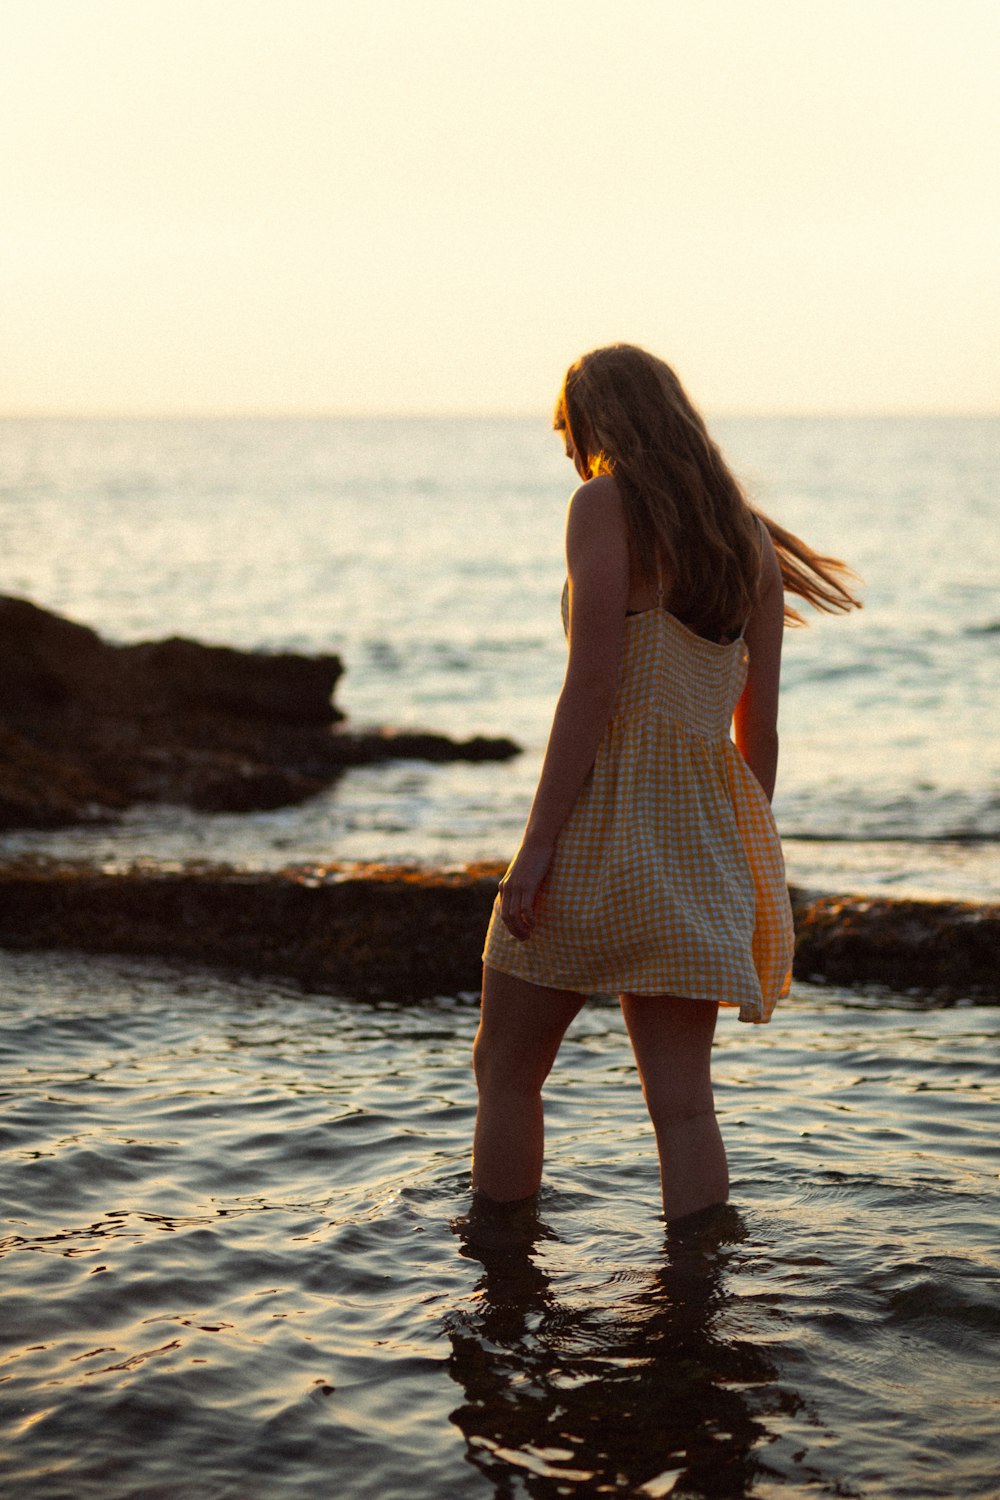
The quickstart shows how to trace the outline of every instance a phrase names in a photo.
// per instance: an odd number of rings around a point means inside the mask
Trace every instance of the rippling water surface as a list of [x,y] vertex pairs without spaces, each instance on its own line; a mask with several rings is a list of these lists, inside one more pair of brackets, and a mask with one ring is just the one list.
[[[264,866],[295,860],[394,858],[451,862],[505,856],[517,845],[566,659],[557,605],[563,576],[562,515],[574,476],[542,417],[502,420],[0,421],[0,589],[24,594],[125,641],[177,633],[243,646],[341,652],[347,670],[337,697],[356,720],[513,735],[526,749],[518,762],[494,767],[383,766],[353,773],[330,794],[299,808],[237,819],[137,808],[110,840],[101,829],[7,840],[7,845],[102,857],[207,857]],[[777,814],[793,879],[820,888],[1000,898],[1000,699],[995,691],[1000,598],[996,537],[1000,516],[1000,421],[993,419],[745,419],[714,423],[725,451],[760,506],[821,549],[846,557],[864,576],[865,611],[786,634]]]
[[[800,988],[765,1030],[720,1023],[716,1090],[733,1170],[733,1206],[714,1224],[667,1242],[659,1219],[655,1151],[617,1009],[595,1003],[575,1021],[550,1086],[548,1173],[536,1216],[471,1227],[465,1219],[473,1096],[467,1060],[477,1017],[470,997],[388,1009],[200,972],[69,956],[0,954],[0,1206],[2,1493],[28,1500],[435,1500],[607,1495],[701,1497],[830,1495],[909,1500],[995,1500],[998,1493],[997,1010]],[[0,858],[35,849],[121,864],[196,857],[262,868],[298,861],[403,859],[453,863],[508,854],[522,827],[566,655],[559,622],[562,508],[573,478],[543,421],[387,421],[0,421],[0,590],[23,594],[125,641],[177,633],[239,646],[341,652],[347,671],[337,698],[357,721],[514,735],[526,753],[504,766],[394,764],[358,770],[303,807],[238,818],[138,806],[118,824],[0,837]],[[819,888],[998,898],[1000,752],[997,420],[746,420],[716,424],[726,452],[764,509],[864,574],[865,612],[786,636],[778,817],[793,879]]]
[[133,1497],[415,1497],[600,1495],[983,1497],[996,1494],[997,1305],[995,1136],[1000,1012],[971,1006],[929,1010],[801,988],[766,1031],[720,1024],[717,1093],[733,1171],[733,1207],[716,1226],[669,1243],[659,1222],[655,1154],[617,1008],[595,1003],[574,1023],[550,1086],[548,1173],[536,1220],[463,1231],[473,1099],[468,1062],[476,1008],[460,998],[413,1009],[379,1008],[186,970],[68,957],[5,955],[0,963],[4,1016],[4,1315],[0,1402],[9,1494],[40,1500]]

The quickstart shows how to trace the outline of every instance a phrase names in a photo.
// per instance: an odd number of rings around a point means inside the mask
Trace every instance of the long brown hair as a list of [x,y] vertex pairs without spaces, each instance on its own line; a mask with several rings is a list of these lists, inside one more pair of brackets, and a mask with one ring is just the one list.
[[[717,639],[738,633],[751,612],[758,592],[762,542],[758,520],[767,528],[777,552],[784,588],[823,612],[845,612],[861,604],[845,585],[852,572],[840,560],[815,553],[806,543],[753,509],[671,367],[636,345],[614,344],[583,355],[568,370],[555,408],[554,427],[566,433],[589,475],[612,474],[621,493],[638,570],[647,581],[668,580],[671,611],[696,632]],[[802,615],[785,603],[786,623],[804,623]]]

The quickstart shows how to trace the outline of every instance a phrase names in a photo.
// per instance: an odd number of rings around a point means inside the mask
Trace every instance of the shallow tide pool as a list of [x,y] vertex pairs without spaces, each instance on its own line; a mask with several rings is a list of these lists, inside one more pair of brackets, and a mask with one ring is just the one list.
[[997,1494],[997,1118],[1000,1010],[967,1005],[946,1009],[799,986],[768,1028],[746,1028],[724,1013],[717,1042],[717,1099],[732,1164],[732,1206],[712,1225],[668,1241],[659,1214],[655,1154],[618,1009],[595,1002],[574,1022],[549,1085],[547,1178],[535,1216],[468,1231],[467,1155],[474,1105],[468,1058],[477,1015],[471,998],[384,1009],[191,969],[70,955],[2,954],[2,1339],[0,1402],[6,1493],[38,1500],[291,1500],[296,1497],[728,1496],[988,1497]]

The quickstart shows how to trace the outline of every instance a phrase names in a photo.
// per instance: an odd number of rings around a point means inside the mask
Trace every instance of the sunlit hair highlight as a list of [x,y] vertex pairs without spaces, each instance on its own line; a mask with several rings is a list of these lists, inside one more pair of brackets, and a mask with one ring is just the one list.
[[[752,508],[672,368],[636,345],[614,344],[585,354],[568,369],[555,409],[554,427],[567,434],[589,477],[612,474],[622,495],[637,569],[650,584],[663,580],[671,611],[696,632],[717,640],[738,634],[753,608],[759,585],[762,539],[757,515],[770,534],[778,556],[784,587],[820,610],[838,613],[859,605],[844,583],[850,571],[837,559],[821,556],[798,538]],[[786,603],[786,621],[804,624],[803,617]]]

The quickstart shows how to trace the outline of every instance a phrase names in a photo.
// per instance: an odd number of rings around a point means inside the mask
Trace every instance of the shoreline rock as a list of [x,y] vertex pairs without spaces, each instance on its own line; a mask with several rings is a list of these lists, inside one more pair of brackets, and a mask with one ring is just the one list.
[[[306,987],[360,999],[414,1003],[435,996],[478,991],[483,937],[503,864],[483,863],[452,869],[379,865],[294,866],[270,873],[193,864],[170,867],[139,864],[121,872],[86,863],[34,858],[0,864],[0,946],[12,949],[66,949],[165,958],[296,980]],[[944,1003],[967,999],[1000,1005],[1000,905],[821,895],[792,890],[797,939],[795,972],[798,979],[932,997]]]
[[884,986],[898,992],[930,993],[957,998],[969,996],[1000,1003],[1000,904],[936,901],[881,897],[820,895],[791,890],[796,937],[795,972],[798,977],[849,986],[861,982]]
[[344,666],[337,655],[307,656],[244,651],[178,638],[120,646],[107,643],[93,630],[21,599],[0,595],[0,829],[51,827],[108,818],[137,801],[177,803],[212,813],[262,810],[295,804],[321,792],[350,767],[398,758],[483,761],[509,759],[520,749],[509,739],[477,736],[464,740],[417,731],[347,729],[332,696]]

